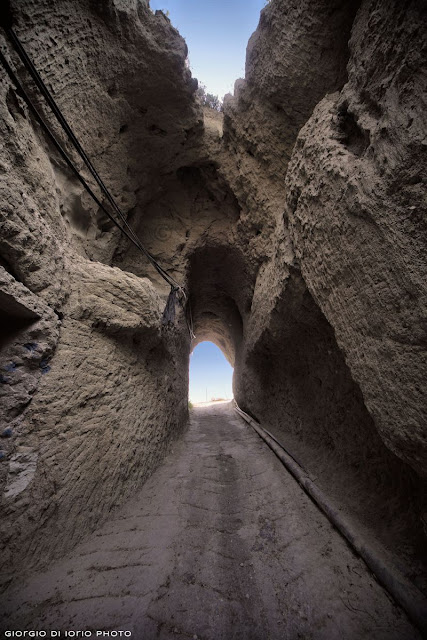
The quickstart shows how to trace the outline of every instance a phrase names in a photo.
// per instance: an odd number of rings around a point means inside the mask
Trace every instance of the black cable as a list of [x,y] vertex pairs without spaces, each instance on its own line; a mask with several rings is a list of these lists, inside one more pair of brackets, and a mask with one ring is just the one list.
[[[187,326],[189,330],[190,338],[192,340],[196,338],[195,334],[194,333],[194,327],[192,314],[191,305],[191,301],[189,297],[187,303],[188,314],[188,318],[186,313],[186,318]],[[183,305],[184,313],[185,311],[184,307]]]
[[90,161],[37,71],[11,27],[6,25],[5,30],[11,39],[18,54],[51,108],[55,116],[93,176],[110,203],[121,219],[126,228],[120,225],[97,197],[42,118],[2,53],[0,51],[0,60],[28,107],[66,163],[95,202],[113,223],[149,260],[159,274],[171,286],[171,292],[179,292],[178,301],[182,308],[191,339],[195,337],[193,331],[193,324],[190,309],[190,322],[187,316],[186,307],[187,296],[184,288],[166,272],[148,250],[143,246],[138,237],[128,222]]
[[92,198],[101,209],[124,235],[139,248],[138,244],[132,238],[119,224],[111,214],[100,201],[77,169],[51,131],[29,98],[9,64],[0,50],[0,59],[5,69],[16,88],[30,110],[45,132],[49,139],[58,151],[63,159]]
[[109,202],[118,215],[127,229],[134,239],[134,244],[141,250],[157,271],[162,278],[166,280],[171,287],[177,289],[183,289],[161,266],[154,257],[142,244],[119,207],[102,180],[82,147],[39,74],[32,61],[29,57],[16,34],[11,27],[5,27],[5,30],[12,42],[15,49],[37,86],[49,105],[58,121],[89,170]]

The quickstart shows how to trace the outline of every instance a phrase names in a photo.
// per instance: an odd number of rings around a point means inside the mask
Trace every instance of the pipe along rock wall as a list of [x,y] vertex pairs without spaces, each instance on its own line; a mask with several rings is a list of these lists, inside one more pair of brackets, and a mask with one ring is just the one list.
[[[162,12],[153,13],[145,0],[11,1],[14,28],[76,134],[144,245],[189,293],[196,337],[191,343],[183,311],[178,305],[174,327],[160,323],[169,288],[143,256],[122,236],[84,190],[49,143],[5,72],[1,76],[1,203],[0,273],[2,458],[0,464],[3,515],[1,526],[3,582],[58,557],[94,528],[142,484],[186,426],[189,352],[201,340],[215,341],[235,368],[234,387],[237,402],[286,444],[345,513],[384,554],[397,555],[406,572],[421,589],[426,508],[427,441],[424,382],[426,375],[425,151],[425,3],[414,1],[272,0],[261,13],[259,27],[248,43],[245,79],[237,81],[234,96],[225,97],[224,116],[201,108],[195,96],[197,85],[186,66],[187,45]],[[62,135],[2,30],[0,48],[58,136]]]

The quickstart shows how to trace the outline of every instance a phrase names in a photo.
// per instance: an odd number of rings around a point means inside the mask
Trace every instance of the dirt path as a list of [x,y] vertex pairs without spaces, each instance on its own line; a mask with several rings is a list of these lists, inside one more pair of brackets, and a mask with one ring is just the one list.
[[3,629],[42,629],[67,630],[129,630],[133,638],[144,640],[172,638],[211,640],[323,639],[328,640],[399,640],[420,638],[403,613],[394,606],[386,594],[267,447],[227,404],[193,409],[189,431],[134,499],[113,515],[112,519],[63,560],[5,595]]

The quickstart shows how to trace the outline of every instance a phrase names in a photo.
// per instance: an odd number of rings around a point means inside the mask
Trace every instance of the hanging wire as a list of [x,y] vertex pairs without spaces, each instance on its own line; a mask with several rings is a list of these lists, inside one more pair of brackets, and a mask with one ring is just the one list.
[[122,233],[132,242],[138,246],[130,235],[119,224],[104,206],[79,172],[59,142],[58,142],[48,126],[45,122],[25,91],[6,59],[0,50],[0,60],[16,88],[18,94],[22,97],[30,111],[34,116],[48,137],[68,166],[80,182],[96,203]]
[[[122,223],[121,226],[95,194],[57,139],[36,108],[3,54],[0,51],[0,59],[5,69],[17,90],[48,137],[68,166],[98,206],[120,231],[124,235],[143,253],[162,278],[170,285],[171,289],[162,320],[162,324],[173,324],[175,317],[174,308],[176,299],[182,307],[191,339],[194,337],[192,321],[190,310],[190,323],[186,309],[187,295],[185,290],[158,262],[154,257],[143,245],[99,175],[69,125],[14,31],[7,23],[4,28],[21,60],[28,71],[69,139]],[[173,313],[171,309],[173,304]]]
[[161,266],[148,250],[143,246],[135,232],[127,221],[126,217],[107,188],[91,162],[58,106],[17,36],[11,27],[6,27],[5,30],[21,60],[28,71],[69,139],[80,156],[102,191],[110,204],[119,217],[140,250],[148,259],[157,271],[168,283],[172,287],[182,288]]
[[187,325],[189,330],[190,338],[192,340],[196,338],[196,336],[194,332],[194,328],[193,319],[192,315],[191,302],[190,298],[188,298],[187,303],[187,308],[186,306],[188,317],[186,316]]

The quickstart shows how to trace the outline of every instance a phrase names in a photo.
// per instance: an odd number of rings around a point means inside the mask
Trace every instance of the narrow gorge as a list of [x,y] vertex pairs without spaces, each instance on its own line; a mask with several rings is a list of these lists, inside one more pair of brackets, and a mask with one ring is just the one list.
[[[0,50],[37,109],[102,203],[102,209],[89,195],[46,134],[5,69],[1,71],[0,365],[2,586],[7,589],[66,555],[137,493],[188,430],[188,357],[198,343],[207,339],[219,346],[234,368],[233,389],[237,405],[284,443],[360,535],[427,597],[427,464],[426,381],[427,374],[426,149],[427,114],[426,95],[427,4],[422,0],[271,0],[262,11],[258,27],[248,42],[245,78],[236,81],[234,94],[225,96],[223,113],[202,107],[196,95],[197,83],[188,69],[186,43],[164,13],[151,10],[147,0],[11,0],[10,11],[3,9]],[[104,214],[110,206],[44,101],[10,39],[10,25],[143,246],[184,290],[166,319],[164,312],[171,288],[142,252]]]

